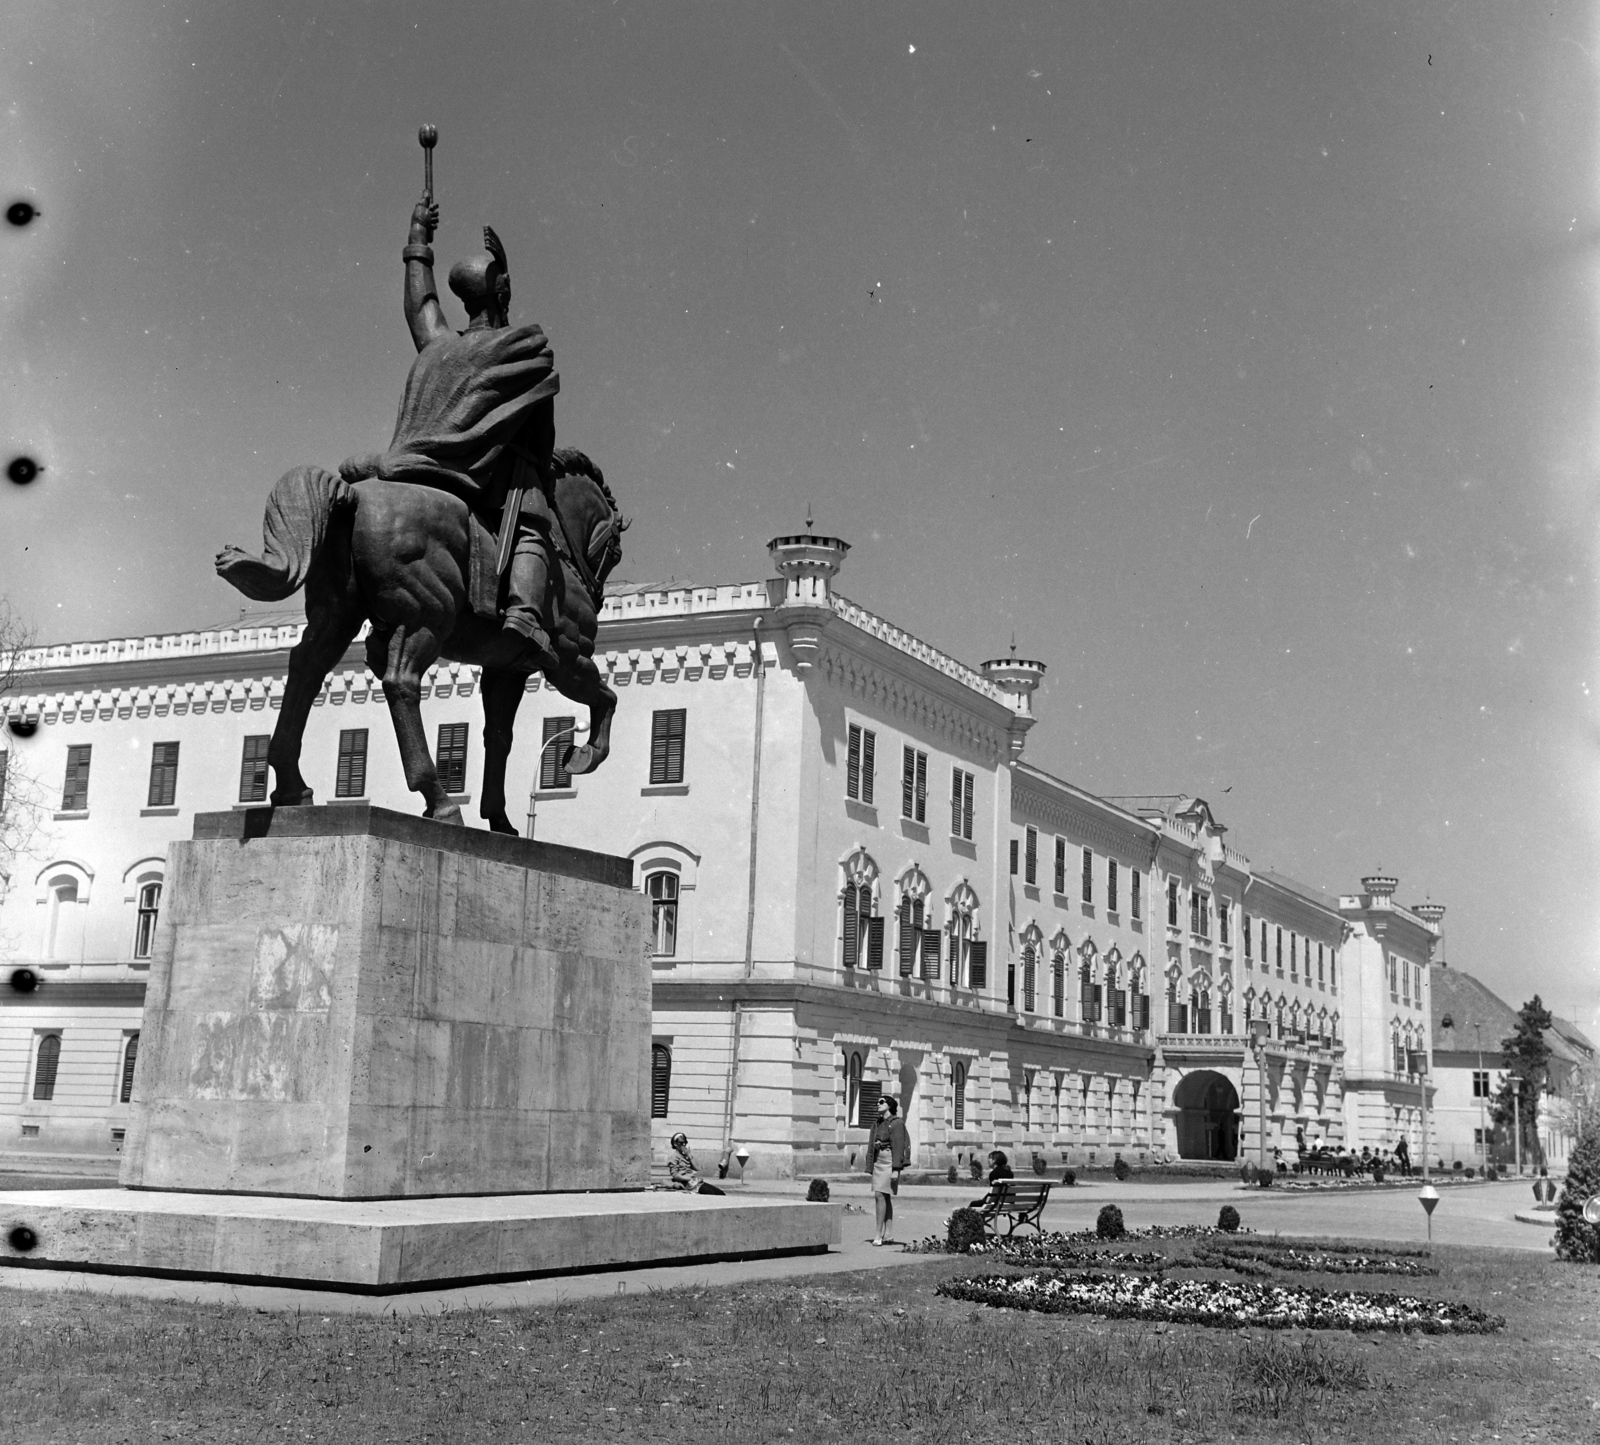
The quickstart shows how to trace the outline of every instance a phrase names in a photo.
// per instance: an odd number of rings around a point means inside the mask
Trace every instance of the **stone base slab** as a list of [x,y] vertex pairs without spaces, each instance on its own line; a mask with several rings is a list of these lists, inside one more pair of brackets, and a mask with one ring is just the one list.
[[0,1192],[0,1266],[193,1278],[382,1294],[441,1286],[735,1258],[823,1252],[840,1242],[840,1207],[797,1200],[743,1199],[665,1192],[534,1194],[366,1201],[131,1190],[79,1190]]

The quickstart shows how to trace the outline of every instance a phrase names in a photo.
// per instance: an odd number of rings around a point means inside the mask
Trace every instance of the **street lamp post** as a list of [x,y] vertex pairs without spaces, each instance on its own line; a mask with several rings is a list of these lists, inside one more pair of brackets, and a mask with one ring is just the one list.
[[1511,1076],[1514,1116],[1515,1161],[1516,1172],[1520,1179],[1522,1173],[1520,1118],[1521,1077],[1514,1074]]
[[1474,1079],[1474,1092],[1479,1100],[1480,1119],[1479,1138],[1481,1155],[1484,1165],[1488,1164],[1488,1138],[1485,1109],[1485,1099],[1487,1092],[1487,1078],[1484,1072],[1481,1039],[1481,1022],[1474,1024],[1478,1047],[1477,1068]]
[[1422,1172],[1425,1186],[1430,1176],[1428,1157],[1430,1144],[1427,1090],[1427,1053],[1422,1050],[1412,1050],[1408,1062],[1411,1069],[1418,1077],[1421,1109],[1422,1143]]

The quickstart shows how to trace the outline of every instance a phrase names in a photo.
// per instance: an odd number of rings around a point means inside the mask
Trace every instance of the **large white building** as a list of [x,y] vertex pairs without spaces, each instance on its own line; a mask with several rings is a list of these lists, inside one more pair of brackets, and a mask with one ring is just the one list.
[[[1422,979],[1397,1016],[1427,1048],[1426,966],[1434,925],[1369,893],[1341,901],[1251,866],[1200,798],[1096,796],[1032,767],[1023,754],[1043,664],[1008,656],[973,669],[835,593],[846,543],[808,534],[771,543],[776,578],[732,586],[620,590],[603,609],[596,656],[620,697],[610,760],[576,780],[558,767],[567,740],[587,719],[549,688],[530,681],[506,787],[526,802],[527,834],[627,856],[655,906],[654,1067],[658,1144],[681,1127],[702,1155],[743,1147],[760,1173],[787,1175],[859,1166],[877,1093],[900,1097],[922,1166],[966,1165],[996,1146],[1053,1164],[1157,1156],[1228,1160],[1262,1148],[1317,1142],[1386,1145],[1413,1129],[1368,954],[1380,921]],[[99,1155],[116,1150],[132,1090],[144,981],[169,839],[189,836],[194,812],[262,805],[268,786],[264,756],[298,623],[38,648],[27,695],[8,700],[14,769],[48,787],[58,803],[0,900],[0,949],[13,986],[0,992],[0,1155]],[[321,803],[347,797],[412,811],[382,696],[356,641],[323,690],[306,733],[304,769]],[[442,663],[427,678],[423,713],[467,816],[482,764],[476,670]]]

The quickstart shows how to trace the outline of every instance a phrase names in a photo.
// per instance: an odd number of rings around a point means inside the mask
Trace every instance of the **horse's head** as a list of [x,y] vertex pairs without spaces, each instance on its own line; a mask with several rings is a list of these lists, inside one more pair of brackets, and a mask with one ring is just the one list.
[[558,449],[551,455],[556,505],[572,545],[582,551],[596,609],[600,606],[605,582],[622,556],[621,534],[631,525],[631,519],[622,516],[598,466],[582,452],[575,449]]

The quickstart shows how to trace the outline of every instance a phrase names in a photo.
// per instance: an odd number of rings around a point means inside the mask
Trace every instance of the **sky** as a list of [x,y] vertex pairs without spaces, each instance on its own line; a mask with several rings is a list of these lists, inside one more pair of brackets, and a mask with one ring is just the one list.
[[45,466],[26,488],[0,481],[0,590],[47,641],[173,631],[236,620],[242,601],[210,566],[222,543],[256,547],[265,493],[283,471],[385,446],[412,351],[401,310],[401,249],[422,176],[417,126],[438,126],[439,274],[494,224],[510,255],[514,317],[546,328],[562,377],[557,440],[594,455],[634,522],[619,575],[637,582],[746,580],[768,575],[765,541],[805,523],[852,543],[839,590],[967,662],[1017,651],[1049,664],[1028,759],[1094,792],[1203,795],[1253,862],[1338,894],[1379,868],[1401,878],[1400,900],[1445,903],[1446,956],[1519,1005],[1532,992],[1600,1037],[1600,720],[1596,700],[1596,19],[1591,4],[1171,3],[686,5],[673,3],[240,5],[1,2],[0,200],[31,199],[40,218],[0,234],[0,442]]

